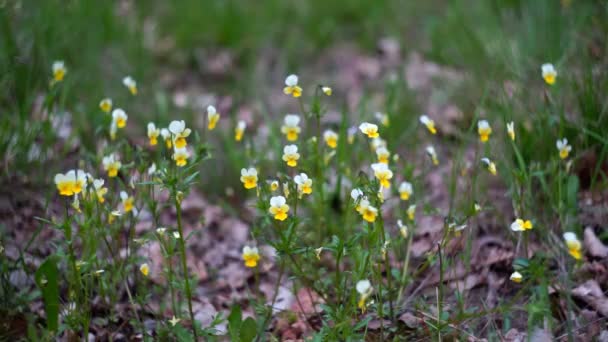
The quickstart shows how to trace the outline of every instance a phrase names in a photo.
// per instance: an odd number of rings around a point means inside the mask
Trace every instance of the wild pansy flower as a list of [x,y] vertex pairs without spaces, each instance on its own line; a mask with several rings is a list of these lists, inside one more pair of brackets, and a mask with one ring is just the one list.
[[375,112],[374,115],[375,117],[383,126],[388,127],[390,123],[389,117],[387,114],[379,112]]
[[373,138],[370,145],[373,151],[375,151],[380,148],[386,148],[387,146],[387,145],[386,141],[379,137],[375,138]]
[[305,194],[311,194],[312,192],[312,179],[309,178],[305,173],[301,173],[301,174],[295,176],[294,178],[294,182],[295,182],[297,186],[298,192]]
[[366,305],[367,300],[371,295],[373,291],[373,287],[371,285],[370,281],[366,279],[357,282],[356,287],[356,291],[360,294],[360,298],[358,302],[358,306],[363,312],[366,310],[367,304]]
[[160,136],[160,129],[157,128],[153,122],[149,122],[147,126],[147,134],[149,139],[149,143],[152,147],[153,146],[157,145],[158,139],[159,134]]
[[272,192],[276,191],[279,187],[279,182],[276,180],[272,180],[270,183],[270,189]]
[[560,140],[558,139],[556,143],[556,146],[559,152],[559,155],[561,159],[566,159],[573,147],[568,144],[568,139],[564,138]]
[[338,139],[339,137],[337,133],[331,130],[326,130],[323,135],[324,140],[327,145],[328,146],[334,150],[337,146]]
[[575,233],[571,232],[564,232],[563,237],[567,246],[569,254],[574,258],[579,261],[582,257],[581,251],[582,247],[582,245],[580,241],[577,237]]
[[120,194],[122,209],[123,212],[126,213],[133,211],[134,215],[135,215],[134,201],[134,197],[128,195],[126,191],[121,191]]
[[480,137],[480,141],[483,142],[487,142],[492,132],[492,130],[487,120],[481,120],[479,121],[478,122],[478,133]]
[[298,76],[294,74],[290,74],[285,80],[285,85],[286,85],[283,90],[286,95],[291,95],[295,98],[297,98],[301,96],[302,92],[302,88],[298,86]]
[[378,214],[378,209],[372,206],[371,206],[370,202],[366,199],[362,199],[357,207],[357,209],[358,213],[362,216],[365,221],[372,223],[375,221]]
[[401,200],[407,201],[413,193],[413,187],[411,183],[406,181],[405,181],[400,184],[398,191],[400,195]]
[[242,259],[244,260],[245,266],[249,268],[253,268],[256,267],[260,258],[259,252],[257,247],[254,247],[244,246],[242,252]]
[[332,88],[327,86],[322,86],[321,89],[323,93],[327,96],[331,96],[332,94]]
[[300,120],[299,115],[295,114],[287,114],[284,119],[284,123],[281,128],[281,132],[285,135],[288,141],[296,141],[301,130],[299,126]]
[[237,142],[242,140],[247,125],[245,121],[239,120],[235,129],[235,139]]
[[190,155],[186,147],[179,148],[175,147],[173,155],[173,158],[177,166],[182,167],[186,165],[187,165],[187,161],[190,156]]
[[523,278],[522,274],[516,271],[512,273],[510,277],[510,280],[516,283],[521,283],[523,279]]
[[493,162],[488,158],[484,158],[481,158],[482,163],[485,164],[485,165],[487,169],[492,175],[496,175],[497,173],[497,171],[495,163]]
[[145,263],[141,265],[139,269],[142,274],[146,277],[148,277],[149,273],[149,265],[146,263]]
[[514,141],[515,139],[514,122],[512,121],[508,123],[507,124],[507,132],[511,140]]
[[513,231],[521,231],[530,230],[534,227],[531,221],[518,218],[511,224],[510,229]]
[[109,98],[105,98],[100,101],[99,106],[102,111],[109,114],[112,109],[113,103],[111,99]]
[[216,126],[216,125],[220,118],[220,114],[218,113],[217,112],[215,107],[211,105],[210,104],[207,108],[207,110],[208,130],[213,130]]
[[417,205],[413,204],[409,206],[406,212],[409,220],[412,221],[415,219],[416,207],[416,206]]
[[290,192],[289,188],[289,184],[287,183],[283,183],[283,191],[285,198],[289,198]]
[[356,202],[358,202],[361,197],[362,199],[364,195],[363,191],[358,188],[354,188],[356,189],[352,189],[350,195],[353,200],[356,204],[356,211],[359,212],[360,210],[360,204]]
[[247,169],[245,168],[241,169],[241,174],[240,181],[245,185],[243,186],[247,189],[251,189],[257,187],[258,178],[256,169],[251,167],[252,168]]
[[426,115],[422,115],[419,119],[421,123],[425,125],[428,130],[431,134],[436,134],[437,132],[435,125],[435,122]]
[[128,117],[124,110],[123,110],[119,108],[112,111],[112,115],[113,125],[118,128],[124,128],[126,125],[128,118]]
[[281,221],[285,220],[288,216],[289,207],[286,203],[285,197],[281,196],[275,196],[270,198],[270,204],[269,213],[273,215],[275,219]]
[[138,91],[136,81],[130,76],[126,76],[128,77],[124,77],[122,81],[124,86],[126,86],[132,95],[136,95]]
[[404,239],[406,239],[408,236],[408,228],[407,226],[403,224],[402,220],[399,219],[397,222],[397,224],[399,228],[401,234]]
[[378,161],[378,163],[387,164],[389,163],[390,153],[386,148],[387,147],[380,147],[376,149],[376,153]]
[[54,176],[54,181],[59,192],[61,196],[71,196],[76,195],[82,191],[86,183],[86,173],[81,170],[70,170],[65,174],[59,173]]
[[377,125],[365,122],[361,124],[360,123],[359,129],[362,133],[366,134],[369,138],[375,138],[379,137],[378,129]]
[[165,144],[168,149],[172,147],[172,139],[170,131],[166,128],[162,128],[160,131],[160,133],[165,142]]
[[554,67],[553,64],[547,63],[544,64],[542,64],[541,69],[542,76],[546,83],[550,85],[552,85],[556,82],[557,72]]
[[295,145],[288,145],[284,147],[283,153],[282,160],[286,162],[288,166],[293,167],[297,166],[297,162],[300,157],[300,155],[298,152],[298,147]]
[[373,171],[375,176],[379,181],[382,187],[386,188],[390,188],[390,180],[393,176],[393,174],[386,164],[380,163],[376,163],[371,165]]
[[56,61],[52,64],[53,80],[55,83],[63,81],[64,77],[67,72],[67,70],[63,61]]
[[351,127],[347,130],[347,140],[348,144],[353,144],[354,142],[355,136],[357,131],[357,127],[353,127],[355,126]]
[[170,133],[171,131],[172,137],[172,142],[176,149],[181,149],[186,147],[187,143],[186,139],[191,133],[191,129],[186,127],[185,121],[181,120],[175,120],[170,123],[169,128]]
[[107,171],[109,177],[111,178],[116,177],[122,165],[120,161],[118,159],[114,154],[110,154],[110,155],[103,157],[102,162],[103,167],[105,171]]
[[107,194],[108,190],[104,185],[105,181],[102,179],[95,179],[93,182],[93,188],[95,192],[96,197],[99,203],[104,203],[106,199],[103,197]]
[[433,146],[427,146],[426,148],[426,152],[429,157],[430,157],[433,164],[433,165],[437,165],[439,164],[439,160],[438,159],[437,154]]

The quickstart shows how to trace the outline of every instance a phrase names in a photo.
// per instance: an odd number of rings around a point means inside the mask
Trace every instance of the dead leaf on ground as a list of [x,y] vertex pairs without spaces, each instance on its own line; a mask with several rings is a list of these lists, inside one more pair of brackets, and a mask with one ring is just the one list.
[[597,281],[593,280],[588,280],[588,281],[580,285],[572,290],[572,294],[586,302],[590,306],[596,310],[605,317],[608,317],[608,301]]
[[599,258],[604,258],[608,256],[608,246],[604,245],[601,241],[596,235],[592,227],[587,227],[584,231],[584,247],[588,254],[594,257]]

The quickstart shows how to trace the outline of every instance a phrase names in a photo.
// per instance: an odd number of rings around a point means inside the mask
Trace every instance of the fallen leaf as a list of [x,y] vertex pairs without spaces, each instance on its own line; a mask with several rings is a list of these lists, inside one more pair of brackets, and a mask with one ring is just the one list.
[[587,227],[584,231],[584,248],[591,256],[599,258],[604,258],[608,256],[608,246],[604,245],[601,241],[596,235],[592,227]]

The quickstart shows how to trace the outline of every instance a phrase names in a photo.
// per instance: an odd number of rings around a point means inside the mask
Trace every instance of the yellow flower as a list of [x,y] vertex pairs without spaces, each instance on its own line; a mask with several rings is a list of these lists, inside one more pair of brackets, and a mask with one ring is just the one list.
[[81,170],[71,170],[64,174],[59,173],[54,176],[54,181],[59,192],[63,196],[70,196],[75,195],[81,192],[85,186],[86,182],[86,173]]
[[289,207],[286,203],[285,197],[281,196],[275,196],[270,198],[270,204],[269,213],[273,214],[275,219],[281,221],[285,220],[288,216]]
[[552,64],[548,63],[546,63],[541,66],[542,76],[545,81],[547,84],[552,85],[556,82],[557,72]]
[[132,95],[136,95],[138,91],[136,81],[130,76],[126,76],[128,77],[123,78],[123,83],[128,89]]
[[398,190],[400,195],[401,200],[407,201],[413,193],[413,189],[412,184],[406,181],[405,181],[400,184],[400,185]]
[[296,98],[300,97],[302,93],[302,89],[298,85],[298,76],[293,74],[287,77],[285,81],[285,85],[286,85],[283,90],[286,95],[291,95],[295,98]]
[[530,230],[534,227],[533,226],[532,222],[529,220],[525,220],[518,218],[512,223],[510,227],[512,231],[521,231]]
[[288,141],[296,141],[301,130],[299,126],[300,118],[297,114],[287,114],[284,119],[284,124],[281,128],[281,132],[286,136]]
[[241,174],[240,181],[245,185],[243,186],[247,189],[251,189],[257,187],[258,176],[257,175],[257,171],[255,168],[251,168],[247,169],[243,168],[242,170],[241,168]]
[[523,278],[522,274],[516,271],[512,273],[510,277],[510,280],[516,283],[522,283],[520,282],[524,279]]
[[510,122],[508,123],[507,124],[507,132],[511,140],[514,141],[515,139],[514,122]]
[[380,148],[386,148],[387,146],[387,145],[386,141],[381,138],[377,137],[378,138],[373,138],[371,141],[371,145],[370,145],[373,151],[375,151]]
[[409,206],[406,212],[409,220],[413,221],[415,218],[416,209],[416,205],[413,204]]
[[367,300],[371,295],[373,291],[373,289],[369,280],[365,279],[357,282],[356,287],[356,291],[360,294],[360,298],[358,302],[358,306],[363,312],[365,311],[367,306],[366,304]]
[[270,189],[272,192],[276,191],[279,187],[279,182],[276,180],[272,180],[270,183]]
[[488,158],[481,158],[481,161],[486,165],[487,169],[492,175],[496,175],[497,173],[496,166],[494,162],[493,162]]
[[305,173],[301,173],[301,174],[295,176],[294,178],[294,182],[295,182],[297,186],[298,192],[305,194],[311,194],[312,192],[312,179],[309,178]]
[[372,206],[371,205],[368,200],[364,199],[362,199],[357,207],[357,210],[361,216],[362,216],[365,221],[372,223],[375,221],[378,214],[378,209]]
[[574,258],[579,261],[582,257],[581,248],[582,250],[582,245],[580,241],[577,237],[575,233],[571,232],[567,232],[563,234],[563,237],[567,246],[569,254]]
[[109,177],[111,178],[116,177],[122,165],[120,161],[118,160],[114,154],[110,154],[110,155],[103,157],[102,162],[103,167],[105,171],[107,171]]
[[220,114],[218,113],[217,112],[215,107],[211,105],[210,104],[207,108],[208,129],[209,130],[213,130],[216,126],[216,125],[220,118]]
[[558,140],[557,139],[556,146],[559,151],[559,155],[561,159],[566,159],[573,147],[568,144],[568,140],[566,138],[562,138],[564,139]]
[[422,115],[419,119],[421,123],[425,125],[428,130],[431,134],[436,134],[437,132],[435,125],[435,122],[426,115]]
[[431,158],[433,165],[438,165],[439,163],[439,161],[435,150],[433,146],[427,146],[426,148],[426,152],[429,157]]
[[119,108],[114,110],[113,109],[112,116],[113,122],[112,122],[115,127],[120,128],[124,128],[126,125],[128,118],[128,117],[124,110],[123,110]]
[[172,148],[172,139],[170,131],[166,128],[164,128],[160,130],[160,133],[165,142],[165,144],[168,149]]
[[141,265],[139,269],[142,274],[146,277],[149,275],[149,267],[147,263],[145,263]]
[[408,236],[408,228],[406,225],[405,226],[401,220],[398,220],[397,223],[398,226],[401,234],[404,239],[406,239]]
[[105,98],[100,101],[99,106],[102,111],[106,113],[109,113],[112,109],[113,102],[112,101],[110,98]]
[[339,137],[337,133],[331,130],[326,130],[323,135],[324,140],[327,145],[328,146],[334,150],[337,146],[338,139]]
[[93,182],[93,187],[95,191],[95,194],[99,203],[104,203],[106,199],[103,197],[107,194],[108,190],[108,189],[102,185],[104,185],[104,180],[102,179],[95,179]]
[[486,120],[480,120],[478,123],[478,133],[480,137],[480,141],[483,142],[487,142],[492,132],[492,130],[489,124]]
[[52,66],[53,76],[54,83],[55,82],[62,82],[67,72],[67,70],[63,61],[55,61]]
[[147,126],[147,133],[149,140],[150,145],[153,146],[157,145],[158,139],[159,134],[160,136],[160,129],[156,128],[155,124],[153,122],[149,122]]
[[324,94],[328,96],[331,96],[332,94],[332,88],[331,88],[327,86],[322,86],[321,88]]
[[359,128],[361,132],[365,134],[370,138],[375,138],[379,137],[378,129],[377,125],[365,122],[361,124],[360,124]]
[[372,169],[374,172],[375,177],[380,181],[381,186],[388,189],[391,185],[390,180],[393,176],[393,174],[386,164],[380,163],[376,163],[371,165]]
[[185,121],[181,120],[179,121],[175,120],[170,123],[169,128],[170,133],[171,131],[172,137],[172,142],[176,149],[181,149],[186,147],[187,143],[186,138],[191,134],[191,130],[188,128],[186,128]]
[[256,267],[260,258],[259,252],[257,247],[254,247],[244,246],[242,253],[242,258],[244,261],[246,267],[252,268]]
[[376,153],[377,157],[379,163],[386,164],[388,164],[389,163],[390,153],[385,147],[381,147],[376,149]]
[[283,153],[282,160],[286,162],[288,166],[293,167],[297,166],[297,162],[300,157],[300,155],[298,152],[298,147],[295,145],[288,145],[284,147]]
[[182,167],[186,165],[187,165],[187,161],[190,156],[190,154],[189,153],[185,147],[181,148],[176,147],[174,150],[173,157],[174,161],[175,161],[177,166]]
[[389,118],[389,117],[387,114],[379,112],[376,112],[374,115],[375,117],[383,126],[388,127],[390,123]]
[[235,130],[235,139],[237,142],[242,140],[243,136],[245,130],[247,125],[246,122],[241,120],[241,121],[238,122],[236,127]]
[[[125,191],[121,191],[120,193],[122,208],[123,212],[126,213],[133,211],[134,211],[134,199],[133,197],[128,195]],[[134,214],[135,216],[135,211]]]

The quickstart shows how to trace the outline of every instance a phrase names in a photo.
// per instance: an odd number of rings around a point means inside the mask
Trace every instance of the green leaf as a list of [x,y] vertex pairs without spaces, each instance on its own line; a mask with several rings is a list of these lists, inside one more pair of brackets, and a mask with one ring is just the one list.
[[567,188],[567,196],[566,201],[568,208],[573,209],[577,208],[576,207],[577,199],[577,195],[579,188],[579,180],[577,176],[575,175],[571,175],[568,177]]
[[232,307],[232,309],[228,317],[228,328],[230,336],[232,341],[239,341],[240,336],[239,333],[241,328],[242,320],[242,312],[240,306],[236,305]]
[[47,318],[47,329],[53,331],[58,331],[59,309],[59,298],[58,275],[57,259],[56,256],[50,256],[39,267],[35,274],[35,280],[37,285],[41,290],[43,298],[44,306]]
[[257,327],[256,322],[253,318],[249,317],[242,323],[240,331],[240,341],[243,342],[250,342],[254,339],[257,334]]

